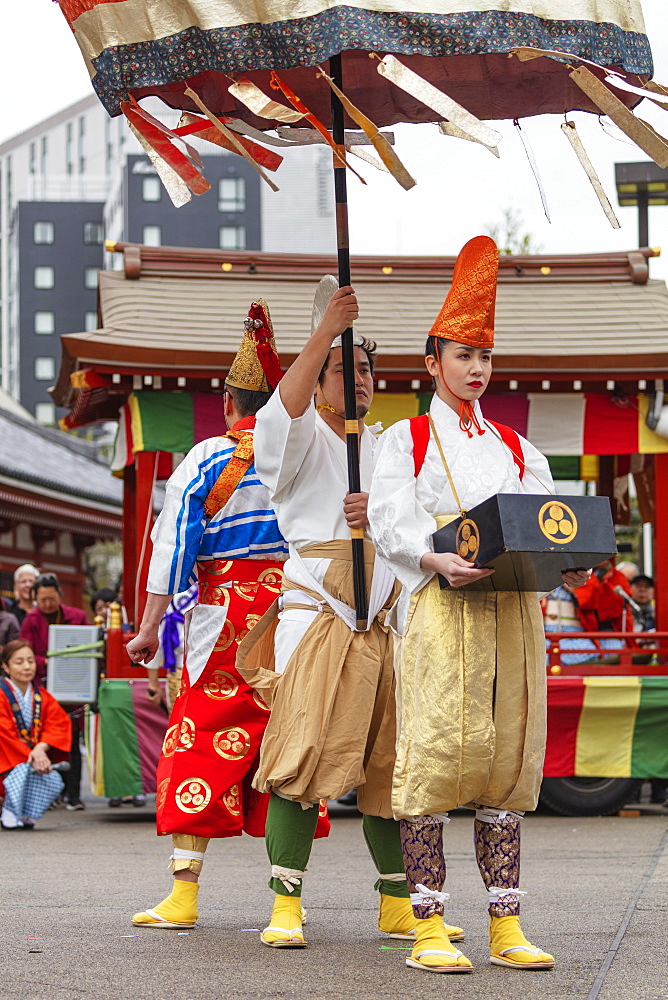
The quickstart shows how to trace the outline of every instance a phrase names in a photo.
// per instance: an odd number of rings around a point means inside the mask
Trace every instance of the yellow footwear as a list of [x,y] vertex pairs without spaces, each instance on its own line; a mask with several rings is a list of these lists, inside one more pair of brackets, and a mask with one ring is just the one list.
[[410,967],[433,973],[464,973],[471,972],[473,967],[470,961],[458,950],[453,948],[445,930],[441,915],[435,914],[428,918],[416,920],[415,945],[410,957],[406,959],[406,965]]
[[137,913],[132,918],[132,925],[139,927],[146,927],[164,929],[182,929],[194,927],[198,917],[197,902],[199,887],[198,883],[178,879],[174,879],[172,891],[169,896],[152,909]]
[[[380,892],[380,898],[378,918],[378,928],[383,933],[388,934],[390,938],[404,940],[415,940],[415,928],[417,921],[409,898],[389,896]],[[462,928],[450,925],[444,924],[445,930],[451,942],[456,942],[464,940],[464,932]]]
[[302,929],[302,907],[300,897],[276,894],[270,923],[261,933],[261,941],[266,945],[276,948],[302,948],[306,946]]
[[490,917],[490,963],[511,968],[533,970],[550,970],[554,968],[555,960],[553,956],[540,950],[528,942],[522,931],[519,916]]

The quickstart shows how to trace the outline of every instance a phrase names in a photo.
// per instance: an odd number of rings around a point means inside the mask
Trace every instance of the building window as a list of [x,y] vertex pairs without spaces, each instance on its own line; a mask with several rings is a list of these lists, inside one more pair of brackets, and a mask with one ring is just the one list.
[[161,186],[159,178],[156,175],[142,178],[142,200],[148,202],[158,202],[161,198]]
[[78,120],[78,165],[79,173],[82,174],[85,172],[85,118],[81,115]]
[[246,183],[244,177],[232,177],[220,179],[218,183],[218,208],[220,212],[241,212],[245,211],[246,205]]
[[142,243],[148,246],[161,246],[162,240],[161,226],[157,225],[145,225],[142,230]]
[[84,275],[84,284],[86,289],[97,289],[98,283],[98,268],[92,267],[86,267]]
[[88,245],[101,245],[103,242],[103,224],[96,222],[86,222],[84,225],[84,243]]
[[29,148],[29,174],[36,174],[36,143],[31,141]]
[[13,207],[12,200],[12,160],[11,155],[8,155],[6,161],[6,180],[7,202],[10,216]]
[[40,173],[45,176],[47,172],[48,144],[48,139],[46,135],[41,138],[40,155]]
[[94,331],[98,329],[98,321],[97,312],[91,311],[86,311],[84,318],[84,326],[85,332],[89,332]]
[[52,289],[55,285],[55,274],[53,266],[46,266],[36,266],[34,269],[34,289]]
[[48,335],[55,333],[55,316],[53,311],[36,311],[34,315],[34,330],[35,334]]
[[219,248],[227,250],[246,250],[246,230],[244,226],[221,226],[219,229]]
[[112,124],[112,119],[105,115],[105,173],[108,177],[111,173],[113,158]]
[[73,127],[71,122],[68,122],[66,128],[66,141],[65,148],[66,168],[66,172],[69,176],[74,172],[73,155]]
[[54,224],[51,222],[35,222],[33,229],[33,238],[35,244],[53,244],[54,240]]
[[55,359],[52,357],[36,357],[35,360],[34,367],[35,379],[41,381],[53,380],[55,377]]
[[49,402],[38,402],[35,407],[35,416],[37,421],[42,424],[49,425],[55,424],[55,407],[53,403]]
[[321,217],[331,217],[334,213],[334,194],[332,188],[333,181],[332,176],[331,158],[321,152],[316,163],[316,194],[317,214]]

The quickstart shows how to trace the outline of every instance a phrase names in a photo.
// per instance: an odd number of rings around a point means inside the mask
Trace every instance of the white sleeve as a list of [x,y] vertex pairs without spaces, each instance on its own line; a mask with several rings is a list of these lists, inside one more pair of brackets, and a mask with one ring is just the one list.
[[254,438],[255,466],[261,481],[269,490],[273,501],[279,502],[283,491],[291,486],[302,465],[315,436],[315,407],[312,401],[302,417],[291,418],[282,403],[279,386],[270,399],[258,412]]
[[525,464],[525,472],[521,482],[524,493],[531,494],[547,494],[554,493],[554,484],[549,464],[548,459],[526,439],[519,435]]
[[391,569],[402,584],[412,593],[419,591],[432,578],[433,574],[420,568],[420,560],[426,552],[433,551],[432,535],[436,529],[436,520],[417,502],[412,441],[408,421],[400,421],[385,432],[380,438],[368,505],[368,515],[372,537],[378,553]]
[[228,439],[212,438],[198,443],[188,454],[166,483],[164,505],[151,533],[153,548],[149,569],[147,588],[148,592],[165,595],[179,593],[189,589],[195,578],[195,565],[205,527],[204,502],[233,451],[233,445]]

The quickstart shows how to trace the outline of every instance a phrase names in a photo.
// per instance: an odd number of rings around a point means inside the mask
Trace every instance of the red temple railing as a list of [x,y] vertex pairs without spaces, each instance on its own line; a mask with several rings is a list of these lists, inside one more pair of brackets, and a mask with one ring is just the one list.
[[[668,675],[668,632],[546,632],[547,676],[657,676]],[[588,639],[594,647],[590,650],[562,647],[561,640]],[[589,655],[593,658],[587,662],[563,663],[564,657],[585,657]],[[604,648],[602,640],[621,640],[624,644],[619,648]]]

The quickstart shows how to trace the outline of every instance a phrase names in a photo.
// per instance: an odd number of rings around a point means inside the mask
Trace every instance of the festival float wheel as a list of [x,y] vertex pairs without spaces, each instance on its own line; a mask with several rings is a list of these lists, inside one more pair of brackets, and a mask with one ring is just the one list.
[[543,778],[540,795],[540,802],[558,814],[570,816],[584,816],[611,815],[630,802],[634,801],[642,781],[630,778],[593,777],[589,778],[567,777],[553,778]]

